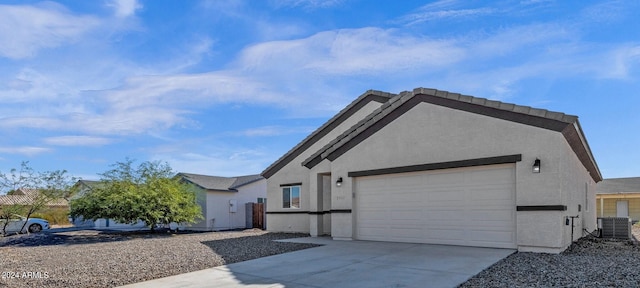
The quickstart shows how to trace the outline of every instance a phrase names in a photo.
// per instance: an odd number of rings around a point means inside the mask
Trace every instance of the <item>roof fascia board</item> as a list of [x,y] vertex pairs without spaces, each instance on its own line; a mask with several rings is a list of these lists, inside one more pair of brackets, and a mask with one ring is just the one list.
[[574,125],[577,121],[577,117],[573,116],[565,116],[561,118],[564,120],[573,120],[573,123],[519,112],[486,106],[477,103],[473,103],[473,98],[469,101],[457,99],[451,99],[440,96],[425,94],[417,94],[412,97],[356,135],[342,143],[337,143],[336,146],[323,148],[326,150],[319,159],[313,159],[306,163],[309,169],[321,162],[323,158],[333,161],[367,138],[375,133],[420,103],[428,103],[505,120],[563,133],[567,141],[588,171],[595,182],[601,181],[602,177],[599,170],[585,141],[582,141],[581,130],[578,125]]
[[387,102],[394,94],[383,92],[370,90],[368,91],[356,100],[349,106],[344,109],[311,134],[279,159],[261,173],[264,178],[269,178],[309,148],[358,111],[372,101],[383,103]]
[[586,142],[583,142],[583,139],[581,135],[581,131],[577,125],[568,125],[562,132],[569,145],[576,155],[580,161],[586,168],[592,178],[596,183],[602,181],[602,176],[597,165],[592,157],[591,152]]
[[342,144],[332,151],[327,154],[323,153],[322,157],[327,159],[333,161],[346,152],[393,121],[409,110],[420,102],[420,99],[413,97],[399,106],[388,114],[381,118],[373,124],[352,138]]
[[560,132],[564,130],[571,123],[566,123],[561,121],[504,110],[497,108],[493,108],[467,102],[439,97],[434,95],[418,94],[413,97],[375,123],[370,126],[365,130],[337,148],[333,151],[327,153],[326,158],[333,161],[359,143],[375,133],[420,103],[429,103],[450,108],[492,117]]

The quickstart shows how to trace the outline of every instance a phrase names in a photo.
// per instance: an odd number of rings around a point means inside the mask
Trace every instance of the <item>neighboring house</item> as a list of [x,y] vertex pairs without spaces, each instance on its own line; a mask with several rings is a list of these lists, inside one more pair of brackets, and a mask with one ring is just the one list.
[[[144,221],[139,221],[133,224],[129,224],[119,223],[112,219],[108,219],[100,218],[94,221],[90,219],[85,220],[81,217],[74,219],[70,219],[72,224],[77,227],[82,227],[99,229],[112,230],[136,230],[143,229],[147,227]],[[84,180],[79,180],[75,183],[78,193],[71,198],[74,199],[80,197],[89,192],[97,186],[95,185],[100,185],[100,181]]]
[[266,197],[266,181],[261,175],[253,175],[234,177],[225,177],[211,176],[187,173],[178,173],[176,177],[181,177],[182,180],[193,185],[197,190],[197,200],[201,207],[204,219],[194,224],[189,225],[184,229],[207,231],[214,231],[235,229],[242,228],[251,228],[246,226],[246,214],[245,207],[246,203],[255,203],[264,202]]
[[[596,224],[595,184],[603,179],[576,116],[430,89],[419,88],[399,95],[376,91],[367,91],[262,172],[267,181],[267,228],[271,231],[285,231],[309,233],[313,236],[330,235],[335,239],[349,239],[509,248],[527,251],[559,253],[583,235],[583,229],[594,232]],[[573,228],[570,220],[575,215]]]
[[628,178],[619,178],[605,179],[601,182],[597,184],[596,191],[597,213],[598,217],[629,217],[634,223],[640,220],[640,177],[632,177]]
[[[24,188],[19,188],[10,195],[0,195],[0,206],[17,204],[22,205],[32,205],[34,201],[40,192],[36,189]],[[68,200],[62,199],[54,199],[48,202],[44,207],[51,208],[64,208],[68,209]]]

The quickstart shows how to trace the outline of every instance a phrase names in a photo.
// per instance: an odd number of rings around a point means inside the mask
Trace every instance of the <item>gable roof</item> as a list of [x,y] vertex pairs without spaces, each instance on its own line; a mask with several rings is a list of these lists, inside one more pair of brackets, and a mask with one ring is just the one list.
[[[28,188],[19,188],[11,195],[0,195],[0,205],[32,205],[35,199],[40,192],[36,189]],[[46,206],[68,206],[68,200],[60,198],[58,199],[52,199],[46,203]]]
[[442,91],[434,89],[416,88],[411,93],[407,91],[400,93],[399,97],[394,97],[309,157],[302,164],[308,168],[312,168],[324,159],[334,160],[420,103],[427,103],[483,115],[542,128],[562,133],[574,152],[588,171],[595,182],[601,181],[602,177],[580,126],[577,116],[524,106]]
[[179,173],[175,176],[182,178],[185,181],[192,183],[198,186],[203,189],[220,191],[237,192],[237,188],[264,179],[261,175],[250,175],[234,177],[225,177],[204,175],[188,173]]
[[387,102],[388,100],[397,95],[386,92],[372,90],[368,90],[352,102],[295,146],[264,170],[261,175],[268,178],[285,166],[311,146],[316,143],[339,125],[345,121],[363,107],[372,101],[383,103]]
[[628,178],[615,178],[605,179],[601,182],[596,185],[596,194],[607,194],[630,193],[640,193],[640,177],[630,177]]

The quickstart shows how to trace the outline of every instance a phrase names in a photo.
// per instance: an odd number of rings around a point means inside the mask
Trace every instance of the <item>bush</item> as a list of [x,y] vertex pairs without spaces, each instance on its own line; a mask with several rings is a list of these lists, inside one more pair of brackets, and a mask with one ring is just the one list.
[[39,212],[31,214],[31,218],[39,218],[47,220],[51,225],[69,225],[70,223],[68,219],[68,214],[69,210],[68,207],[63,207],[59,208],[45,208]]

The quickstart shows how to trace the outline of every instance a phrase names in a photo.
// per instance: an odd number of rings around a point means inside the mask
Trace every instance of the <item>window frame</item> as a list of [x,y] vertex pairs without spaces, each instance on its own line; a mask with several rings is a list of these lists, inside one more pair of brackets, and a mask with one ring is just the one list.
[[[287,185],[285,186],[281,186],[282,196],[282,208],[285,209],[301,209],[301,185]],[[297,192],[297,207],[293,205],[294,203],[293,199],[295,199],[294,194],[292,193]],[[288,193],[287,197],[286,198],[285,193]],[[285,192],[285,190],[288,190],[288,192]],[[287,206],[286,204],[288,204],[288,208]]]
[[590,212],[589,209],[590,204],[589,201],[589,183],[585,183],[585,212]]

